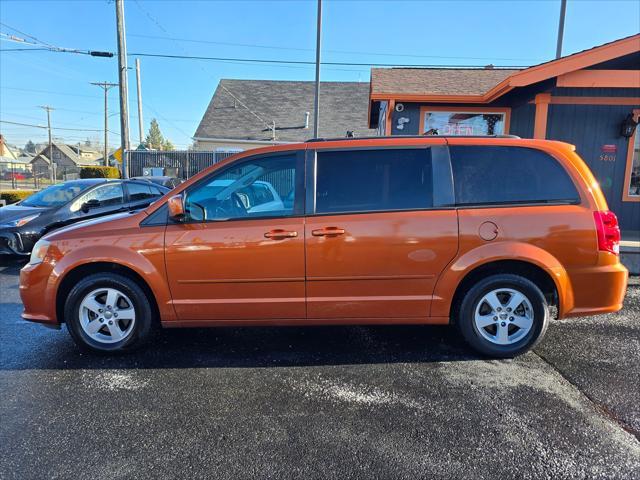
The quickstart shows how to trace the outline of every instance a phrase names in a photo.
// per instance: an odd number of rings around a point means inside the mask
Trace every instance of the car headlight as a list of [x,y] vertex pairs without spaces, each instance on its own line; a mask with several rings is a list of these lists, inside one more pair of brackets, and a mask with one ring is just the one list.
[[33,247],[30,258],[29,263],[33,265],[43,262],[48,250],[51,243],[43,239],[39,239]]
[[6,226],[15,227],[20,227],[28,223],[36,218],[41,214],[38,213],[13,220],[2,225]]

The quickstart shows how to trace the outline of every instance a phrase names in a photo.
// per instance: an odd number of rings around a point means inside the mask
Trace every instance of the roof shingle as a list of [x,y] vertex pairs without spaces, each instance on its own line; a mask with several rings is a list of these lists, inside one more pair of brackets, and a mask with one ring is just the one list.
[[520,71],[516,69],[496,69],[492,68],[480,69],[428,68],[373,68],[371,72],[371,90],[373,94],[387,93],[392,94],[448,95],[482,95],[513,73]]
[[[297,142],[307,140],[313,136],[314,108],[314,81],[284,81],[238,80],[222,79],[195,133],[194,138],[209,138],[272,141],[272,133],[268,125],[275,121],[277,142]],[[369,83],[351,82],[320,82],[320,120],[319,137],[343,137],[349,129],[357,136],[363,136],[375,134],[367,125],[367,116],[369,96]],[[309,128],[305,128],[305,112],[310,112]]]

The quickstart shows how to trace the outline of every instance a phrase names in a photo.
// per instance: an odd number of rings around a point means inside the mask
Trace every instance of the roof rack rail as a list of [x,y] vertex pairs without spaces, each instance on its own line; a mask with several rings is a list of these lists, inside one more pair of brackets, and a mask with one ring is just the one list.
[[381,136],[346,137],[318,138],[312,138],[305,141],[306,143],[310,143],[330,141],[355,141],[362,140],[385,139],[393,139],[397,138],[401,139],[420,138],[504,138],[521,139],[521,137],[514,135],[509,135],[502,134],[498,135],[403,135]]

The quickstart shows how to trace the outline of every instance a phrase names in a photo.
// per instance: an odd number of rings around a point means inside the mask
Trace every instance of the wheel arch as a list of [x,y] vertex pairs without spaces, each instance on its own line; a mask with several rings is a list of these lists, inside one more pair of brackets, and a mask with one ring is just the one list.
[[459,283],[453,296],[450,308],[450,317],[454,324],[457,317],[457,313],[465,293],[478,281],[491,275],[500,274],[513,274],[521,276],[531,281],[539,287],[549,304],[559,309],[559,298],[558,289],[553,279],[549,273],[542,268],[530,262],[519,260],[498,260],[481,264],[466,274]]
[[457,259],[447,267],[438,280],[434,291],[431,315],[455,318],[456,309],[464,292],[477,280],[491,274],[502,273],[518,274],[534,282],[543,292],[548,301],[557,308],[557,317],[562,318],[565,312],[573,308],[573,295],[568,274],[560,262],[548,252],[534,245],[514,242],[505,242],[500,244],[487,244],[472,250]]
[[59,323],[64,323],[64,311],[66,298],[73,287],[81,279],[89,275],[100,273],[114,273],[119,274],[130,279],[138,284],[147,297],[151,306],[154,316],[154,321],[159,321],[160,317],[160,313],[158,303],[155,295],[149,284],[145,280],[138,272],[127,266],[112,262],[106,261],[98,261],[78,265],[71,269],[61,278],[56,293],[55,305],[56,309],[56,315]]

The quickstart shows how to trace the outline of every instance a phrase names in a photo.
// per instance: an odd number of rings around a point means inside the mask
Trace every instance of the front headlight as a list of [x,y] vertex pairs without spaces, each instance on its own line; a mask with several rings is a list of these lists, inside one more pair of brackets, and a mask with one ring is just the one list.
[[40,214],[39,213],[35,214],[34,214],[14,220],[11,221],[4,224],[4,226],[16,227],[20,227],[24,225],[38,217]]
[[43,261],[51,243],[43,239],[39,239],[35,244],[32,250],[29,262],[32,265],[40,263]]

